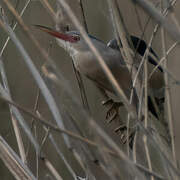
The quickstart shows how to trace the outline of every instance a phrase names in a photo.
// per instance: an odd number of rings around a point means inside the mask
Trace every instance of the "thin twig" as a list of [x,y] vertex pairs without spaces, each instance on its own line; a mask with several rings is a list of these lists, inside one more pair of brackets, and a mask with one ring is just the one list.
[[[38,107],[39,99],[40,95],[40,91],[38,87],[37,92],[37,94],[34,107],[33,112],[35,113],[37,111]],[[39,157],[38,159],[39,155],[39,152],[36,151],[36,177],[38,180],[39,174]],[[34,129],[35,131],[35,136],[37,139],[37,133],[36,124]],[[33,123],[34,119],[32,117],[32,126],[33,128]],[[40,149],[41,151],[41,146]]]
[[87,33],[88,33],[88,26],[86,20],[84,9],[82,0],[78,0],[79,2],[79,3],[81,10],[83,21],[84,26]]
[[[62,129],[55,125],[45,120],[41,117],[39,117],[35,114],[22,106],[17,104],[18,103],[14,103],[14,102],[7,99],[1,96],[0,95],[0,99],[1,99],[8,103],[9,104],[13,105],[14,106],[25,113],[37,120],[44,125],[55,131],[66,134],[72,137],[80,140],[93,146],[97,146],[99,145],[94,142],[78,135],[73,133],[70,131]],[[116,153],[112,151],[107,149],[106,151],[113,155],[117,155]]]
[[[66,159],[58,146],[52,134],[50,133],[48,137],[49,137],[50,140],[56,151],[65,164],[67,168],[72,175],[73,178],[76,179],[76,175],[74,171],[71,167],[71,166]],[[46,132],[50,129],[45,126],[43,126],[43,127]],[[35,113],[40,117],[42,117],[38,111]]]
[[[8,43],[10,39],[9,35],[8,38],[7,38],[5,43],[4,43],[3,47],[0,52],[0,55],[1,57],[4,51],[7,46]],[[20,14],[20,17],[22,17],[29,4],[31,1],[32,0],[28,0],[25,5]],[[16,28],[18,23],[16,22],[12,28],[13,32]]]
[[48,0],[40,0],[40,1],[43,6],[44,7],[45,7],[50,15],[54,21],[55,23],[56,21],[56,15],[53,9],[49,3]]
[[56,180],[63,180],[63,179],[59,173],[54,167],[50,161],[46,158],[44,158],[42,159],[44,163],[48,169],[54,177]]
[[[166,96],[164,97],[166,97],[167,111],[169,128],[170,131],[172,151],[174,165],[177,169],[177,162],[175,148],[174,133],[173,120],[172,105],[171,100],[171,96],[170,89],[168,88],[166,88],[165,91]],[[165,33],[163,27],[161,30],[162,46],[162,48],[163,54],[165,58],[164,65],[165,68],[167,68],[167,64],[168,58],[166,54],[166,50]],[[167,73],[165,72],[164,71],[165,86],[168,87],[169,83],[169,78]]]
[[[39,87],[37,90],[37,94],[34,107],[33,110],[34,114],[35,113],[38,107],[38,103],[40,94]],[[30,142],[28,142],[26,153],[26,158],[28,155],[30,146]],[[31,122],[31,129],[33,132],[34,124],[34,120],[32,117]],[[36,135],[36,131],[35,129],[35,133]],[[37,139],[37,136],[36,137]]]
[[[165,56],[161,58],[158,63],[154,68],[151,73],[150,72],[149,79],[150,79],[154,73],[158,68],[159,67],[161,66],[161,63],[162,65],[165,59]],[[176,42],[167,50],[166,55],[167,57],[171,52],[178,44],[178,42]],[[174,80],[172,81],[178,82],[178,80],[176,80],[174,76],[171,74],[169,74],[171,73],[165,70],[167,72],[165,73],[169,73],[167,74]],[[168,69],[164,67],[162,67],[165,69]]]
[[[27,135],[31,142],[34,146],[36,151],[39,151],[39,147],[40,148],[38,143],[32,134],[30,129],[23,117],[16,107],[12,106],[12,110],[15,115],[15,116],[19,123],[20,124]],[[12,101],[12,98],[11,97],[3,87],[0,82],[0,91],[1,97],[10,100],[8,101]]]
[[[130,50],[131,49],[128,42],[127,35],[128,31],[127,33],[126,28],[123,22],[124,22],[121,15],[119,11],[119,9],[117,9],[117,1],[113,0],[108,0],[109,6],[115,11],[113,11],[115,19],[116,26],[118,33],[118,34],[120,38],[122,43],[123,49],[122,55],[125,54],[124,59],[125,62],[127,66],[129,71],[131,74],[132,79],[133,81],[136,73],[137,75],[137,71],[135,66],[133,66],[134,63],[133,56]],[[137,96],[140,97],[140,91],[141,83],[139,79],[137,79],[137,82],[135,86],[134,86],[136,90]],[[131,104],[133,97],[133,93],[132,96],[130,98],[130,102]]]
[[[13,114],[13,110],[11,106],[9,106],[10,110],[11,118],[15,134],[18,146],[18,147],[22,161],[26,164],[27,164],[26,153],[25,155],[25,150],[21,134],[19,127],[19,125],[15,115]],[[10,91],[7,78],[5,70],[3,61],[1,57],[0,58],[0,70],[3,84],[5,89],[9,94],[10,98],[11,96]]]
[[[137,171],[137,169],[132,166],[132,165],[132,161],[124,154],[113,140],[108,136],[106,134],[101,128],[96,125],[96,122],[91,121],[91,123],[92,127],[96,128],[98,133],[110,146],[111,147],[114,149],[119,156],[119,158],[120,158],[125,161],[130,169],[131,169],[131,174],[134,171],[136,175],[137,178],[138,176],[138,180],[140,177],[140,179],[144,179],[144,176],[140,173]],[[141,165],[139,166],[140,165],[136,166],[136,167],[140,168],[142,167]],[[147,172],[153,172],[151,171],[147,170],[149,171]],[[151,174],[149,174],[153,176],[155,175]],[[133,164],[137,164],[135,163],[133,163]],[[129,172],[130,174],[130,171],[128,171]]]
[[[80,92],[81,100],[85,109],[90,113],[90,109],[88,101],[87,96],[85,89],[85,88],[81,74],[76,70],[73,60],[72,62],[73,68],[75,75],[78,85]],[[61,27],[58,26],[64,26],[65,24],[64,25],[62,20],[66,19],[63,17],[68,15],[64,14],[66,13],[61,12],[61,15],[60,20],[62,21],[59,25],[59,21],[56,22],[56,27],[57,25],[58,29],[65,29]],[[79,2],[80,4],[81,10],[83,18],[83,20],[86,31],[88,31],[87,26],[86,20],[84,14],[83,6],[81,1]],[[59,7],[58,11],[59,14],[59,11],[63,11],[62,10],[60,7],[61,6],[57,6],[58,9]]]
[[[0,20],[0,25],[9,35],[13,41],[20,53],[24,60],[24,61],[32,74],[43,95],[45,100],[49,107],[55,120],[58,125],[59,126],[64,128],[64,124],[60,113],[58,109],[55,101],[52,95],[44,81],[40,75],[37,69],[33,63],[29,55],[26,51],[24,47],[16,36],[15,34],[9,26],[1,21]],[[28,36],[40,51],[39,51],[44,57],[46,59],[51,62],[51,65],[56,69],[55,65],[54,64],[50,59],[48,56],[47,52],[44,51],[40,46],[40,45],[29,30],[29,29],[24,23],[20,16],[17,13],[13,7],[9,2],[8,0],[3,0],[7,6],[9,10],[13,13],[14,16]],[[65,142],[67,146],[70,146],[69,141],[67,135],[63,136]]]
[[[151,18],[149,16],[148,18],[145,25],[144,24],[144,28],[143,29],[140,21],[140,18],[137,10],[135,5],[135,9],[137,12],[136,12],[139,24],[140,28],[141,26],[142,33],[140,39],[143,39],[145,32],[149,23]],[[142,108],[141,107],[143,99],[143,85],[141,88],[140,94],[139,105],[138,116],[140,120],[141,114],[141,112],[140,114]],[[129,129],[128,131],[129,127],[130,117],[128,114],[127,125],[127,136],[130,136],[128,135],[129,133]],[[140,42],[141,41],[139,41],[137,46],[135,50],[135,53],[133,59],[135,59],[137,55],[138,52],[137,51],[138,47],[139,49]],[[130,101],[132,101],[132,99],[134,91],[132,87],[131,93],[131,97]],[[133,148],[133,153],[134,151],[133,155],[137,154],[136,153],[136,149],[135,152]],[[128,153],[129,155],[129,146],[127,147]],[[135,134],[135,138],[137,137]],[[130,140],[126,141],[129,143],[128,141]],[[134,158],[135,160],[137,159],[135,158]]]
[[13,150],[6,142],[3,138],[4,137],[0,136],[0,156],[1,160],[2,160],[9,170],[17,180],[25,179],[32,180],[36,180],[36,179],[32,173],[29,169],[21,160],[17,154]]
[[75,67],[74,62],[71,63],[73,63],[73,67],[74,71],[78,84],[78,85],[80,92],[82,102],[85,109],[90,113],[90,109],[86,93],[84,85],[81,74],[77,71]]
[[[144,105],[145,103],[144,108],[145,106],[144,111],[145,109],[144,116],[145,114],[144,121],[144,126],[147,130],[148,124],[148,67],[147,62],[148,64],[147,58],[149,57],[145,56],[146,59],[144,63]],[[148,164],[148,167],[151,172],[152,170],[152,166],[151,162],[150,155],[147,142],[147,136],[145,135],[144,134],[143,138],[145,149],[146,156]],[[151,176],[151,180],[154,180],[154,178],[155,177]]]
[[[10,104],[16,107],[20,110],[27,114],[28,115],[32,117],[42,124],[48,127],[52,130],[60,133],[64,133],[71,137],[81,141],[90,145],[94,147],[99,148],[99,144],[88,139],[80,136],[67,130],[62,129],[51,123],[46,120],[45,120],[41,117],[38,116],[32,112],[28,110],[22,106],[18,105],[18,104],[11,101],[1,96],[0,97],[0,98],[9,104]],[[114,144],[113,146],[115,145],[115,151],[114,151],[113,151],[106,147],[101,147],[104,151],[116,157],[122,158],[123,159],[125,158],[129,163],[133,164],[139,168],[143,171],[149,173],[149,174],[154,176],[160,179],[164,179],[165,178],[160,175],[159,175],[156,173],[152,172],[138,164],[130,161],[122,151]],[[109,141],[109,138],[107,138],[107,135],[104,136],[104,134],[102,130],[103,129],[99,129],[101,134],[102,132],[104,137],[106,137],[108,141],[110,144],[110,142],[113,143],[113,142]],[[92,128],[93,127],[99,128],[98,127],[98,125],[93,124],[96,122],[91,121]],[[118,152],[116,152],[117,151],[118,149]]]
[[48,136],[49,138],[50,132],[50,128],[48,127],[46,131],[46,133],[42,141],[40,148],[39,156],[41,157],[41,152],[43,147],[47,141]]
[[137,154],[135,153],[137,153],[136,149],[137,150],[136,146],[137,144],[137,135],[138,131],[136,129],[133,142],[133,160],[136,164],[137,160]]
[[[157,24],[154,29],[149,42],[147,46],[147,48],[144,54],[144,56],[148,54],[149,56],[149,49],[151,46],[154,38],[159,28],[159,24]],[[133,83],[133,88],[136,83],[136,80],[141,70],[143,64],[145,60],[145,59],[144,57],[141,61],[141,63],[139,65],[137,73],[135,76]],[[167,16],[167,15],[169,11],[168,10],[170,9],[166,8],[163,12],[163,15],[166,16]],[[171,2],[171,6],[173,6],[176,2],[178,0],[172,0]],[[160,63],[156,60],[156,56],[155,58],[153,58],[157,64]],[[164,71],[168,72],[168,70],[162,67]]]
[[[80,73],[77,71],[75,67],[75,66],[73,61],[73,66],[74,70],[78,83],[81,95],[81,97],[84,107],[90,112],[89,104],[88,103],[87,96],[85,90],[84,84]],[[88,28],[85,16],[83,5],[82,0],[79,0],[79,4],[80,6],[83,19],[83,23],[86,31],[88,34]]]
[[154,18],[157,22],[159,24],[165,28],[166,30],[174,40],[176,40],[180,41],[180,32],[178,28],[176,27],[174,23],[169,20],[169,21],[156,9],[152,3],[152,2],[144,0],[131,0],[135,3],[136,3],[144,9],[146,13],[150,14],[152,18]]
[[[114,15],[112,6],[111,5],[110,1],[108,1],[109,12],[112,20],[112,24],[114,28],[116,36],[118,36],[116,38],[118,41],[117,40],[118,44],[119,45],[120,45],[119,38],[117,31],[117,24],[115,19],[115,15]],[[127,154],[129,158],[129,129],[130,117],[131,117],[129,113],[128,114],[127,123],[126,124],[127,130],[126,134],[127,138],[126,146],[127,144]],[[132,96],[130,96],[129,104],[130,103],[131,105],[132,100]]]

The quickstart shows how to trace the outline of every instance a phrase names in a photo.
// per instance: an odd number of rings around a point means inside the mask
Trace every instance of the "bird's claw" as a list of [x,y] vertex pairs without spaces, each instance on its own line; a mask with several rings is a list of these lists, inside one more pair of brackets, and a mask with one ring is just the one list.
[[102,105],[106,105],[104,106],[109,105],[111,106],[109,108],[106,115],[106,119],[107,119],[109,124],[110,123],[117,117],[119,111],[119,107],[123,105],[123,103],[121,102],[115,102],[111,99],[109,99],[107,100],[102,102]]
[[[102,105],[107,106],[108,106],[108,110],[106,115],[106,119],[109,120],[106,122],[110,123],[118,116],[119,112],[119,107],[123,105],[123,103],[121,102],[115,102],[111,99],[109,99],[107,100],[102,102]],[[122,124],[113,131],[116,133],[120,132],[120,138],[122,143],[125,144],[128,142],[129,145],[131,146],[133,142],[134,133],[132,129],[131,128],[131,131],[129,127],[129,132],[127,135],[127,126],[123,124]]]
[[128,141],[128,144],[132,147],[133,142],[135,133],[134,132],[130,132],[128,136],[126,135],[128,134],[124,135],[124,136],[123,142],[121,143],[126,144]]
[[104,106],[112,104],[115,102],[110,98],[104,101],[102,101],[102,105],[106,105]]
[[112,111],[114,110],[109,109],[106,115],[106,120],[107,118],[109,124],[110,123],[118,116],[118,110],[115,110],[112,114],[111,110]]
[[127,131],[127,129],[126,125],[121,125],[115,129],[114,132],[118,133],[120,130],[120,132],[124,132],[126,129]]
[[120,138],[122,143],[125,144],[127,141],[127,126],[125,125],[121,125],[115,129],[114,132],[116,133],[120,132]]
[[113,131],[116,133],[120,132],[120,138],[122,143],[125,144],[128,142],[129,145],[133,143],[134,134],[134,130],[133,130],[129,128],[129,132],[127,135],[127,126],[126,125],[122,125],[118,127]]

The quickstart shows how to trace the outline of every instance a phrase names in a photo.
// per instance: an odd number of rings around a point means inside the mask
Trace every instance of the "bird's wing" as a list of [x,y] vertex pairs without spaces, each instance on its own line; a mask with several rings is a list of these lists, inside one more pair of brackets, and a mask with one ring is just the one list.
[[[135,50],[137,50],[138,54],[142,56],[144,56],[144,54],[147,48],[147,45],[145,41],[140,39],[140,38],[130,35],[132,36],[130,36]],[[158,59],[159,59],[157,55],[152,48],[150,48],[149,55],[148,54],[148,59],[149,63],[150,63],[155,66],[159,65],[157,63]],[[117,50],[119,50],[119,47],[116,39],[113,39],[109,41],[107,45],[107,46]],[[158,68],[162,73],[163,71],[161,66],[158,66]],[[120,44],[120,49],[122,46],[122,44]]]

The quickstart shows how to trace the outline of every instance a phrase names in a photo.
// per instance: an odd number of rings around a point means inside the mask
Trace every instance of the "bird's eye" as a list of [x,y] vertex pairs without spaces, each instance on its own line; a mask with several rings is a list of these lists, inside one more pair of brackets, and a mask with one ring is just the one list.
[[76,35],[77,36],[73,36],[73,40],[75,41],[79,41],[80,39],[80,37]]

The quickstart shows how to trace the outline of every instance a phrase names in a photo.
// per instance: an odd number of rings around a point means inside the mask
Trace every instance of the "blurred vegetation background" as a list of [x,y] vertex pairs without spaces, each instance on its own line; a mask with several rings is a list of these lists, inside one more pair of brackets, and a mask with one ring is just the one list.
[[[42,5],[41,1],[35,0],[31,0],[22,17],[25,24],[29,27],[31,32],[44,50],[49,54],[66,79],[70,82],[72,90],[80,101],[80,93],[74,72],[71,59],[65,51],[57,45],[55,39],[46,34],[41,32],[33,27],[32,25],[36,24],[43,25],[54,28],[55,24],[47,9]],[[2,56],[13,101],[30,110],[33,110],[35,105],[38,94],[38,88],[32,76],[17,50],[13,42],[10,40]],[[83,0],[84,11],[89,33],[100,39],[106,43],[114,37],[114,31],[109,13],[109,9],[106,0]],[[123,150],[119,135],[112,130],[115,126],[107,124],[105,118],[106,114],[106,110],[101,104],[103,98],[93,83],[89,80],[83,77],[83,80],[91,113],[97,122],[115,141]],[[140,24],[144,27],[149,17],[149,15],[131,1],[118,0],[120,9],[127,28],[130,34],[141,37],[142,33],[142,28]],[[0,117],[1,121],[0,132],[1,136],[5,139],[15,152],[19,153],[9,111],[9,108],[6,102],[0,100]],[[180,105],[180,89],[179,85],[169,83],[170,87],[172,101],[173,117],[173,122],[175,138],[175,145],[177,158],[178,162],[180,158],[180,133],[179,129],[180,125],[180,113],[179,109]],[[18,24],[15,33],[22,43],[24,47],[28,52],[38,70],[42,73],[41,69],[46,60],[40,54],[38,50],[30,40]],[[72,177],[66,168],[64,163],[55,152],[48,139],[43,146],[43,151],[63,177],[63,179],[72,179]],[[59,147],[66,157],[77,175],[84,177],[84,172],[64,143],[63,139],[58,133],[54,133],[55,139],[57,140]],[[180,48],[178,45],[168,56],[168,68],[173,74],[176,79],[180,80],[180,59]],[[34,174],[36,173],[36,163],[37,159],[36,152],[21,128],[20,129],[22,134],[24,146],[27,154],[28,165]],[[52,85],[51,89],[56,89],[54,94],[57,101],[59,101],[62,107],[73,109],[74,113],[79,117],[77,108],[72,107],[71,100],[67,97],[65,92],[59,87]],[[38,110],[41,115],[51,122],[55,123],[47,105],[43,97],[40,92],[38,103]],[[161,31],[159,29],[154,39],[152,46],[159,57],[162,57]],[[81,23],[83,19],[79,4],[79,0],[66,0]],[[15,179],[0,159],[0,179],[5,180]],[[39,179],[53,179],[43,162],[39,161]],[[35,123],[34,128],[35,135],[39,143],[41,144],[46,134],[40,124]],[[148,43],[156,23],[153,19],[150,19],[143,38]],[[16,20],[8,9],[3,0],[1,0],[0,5],[3,9],[8,19],[10,25],[15,24]],[[19,14],[27,1],[18,0],[8,0]],[[91,138],[94,132],[88,127],[86,121],[81,120],[83,130],[88,132],[86,135]],[[0,50],[4,45],[7,35],[0,27]],[[176,2],[175,6],[172,7],[178,21],[180,18],[180,3]],[[175,42],[166,33],[166,40],[167,50]],[[25,119],[29,126],[32,127],[32,118],[24,113],[23,114]],[[48,1],[56,12],[57,5],[55,0]],[[71,23],[70,28],[75,29]],[[120,112],[124,113],[124,108]],[[158,1],[150,1],[156,3]],[[125,116],[121,116],[122,120]]]

